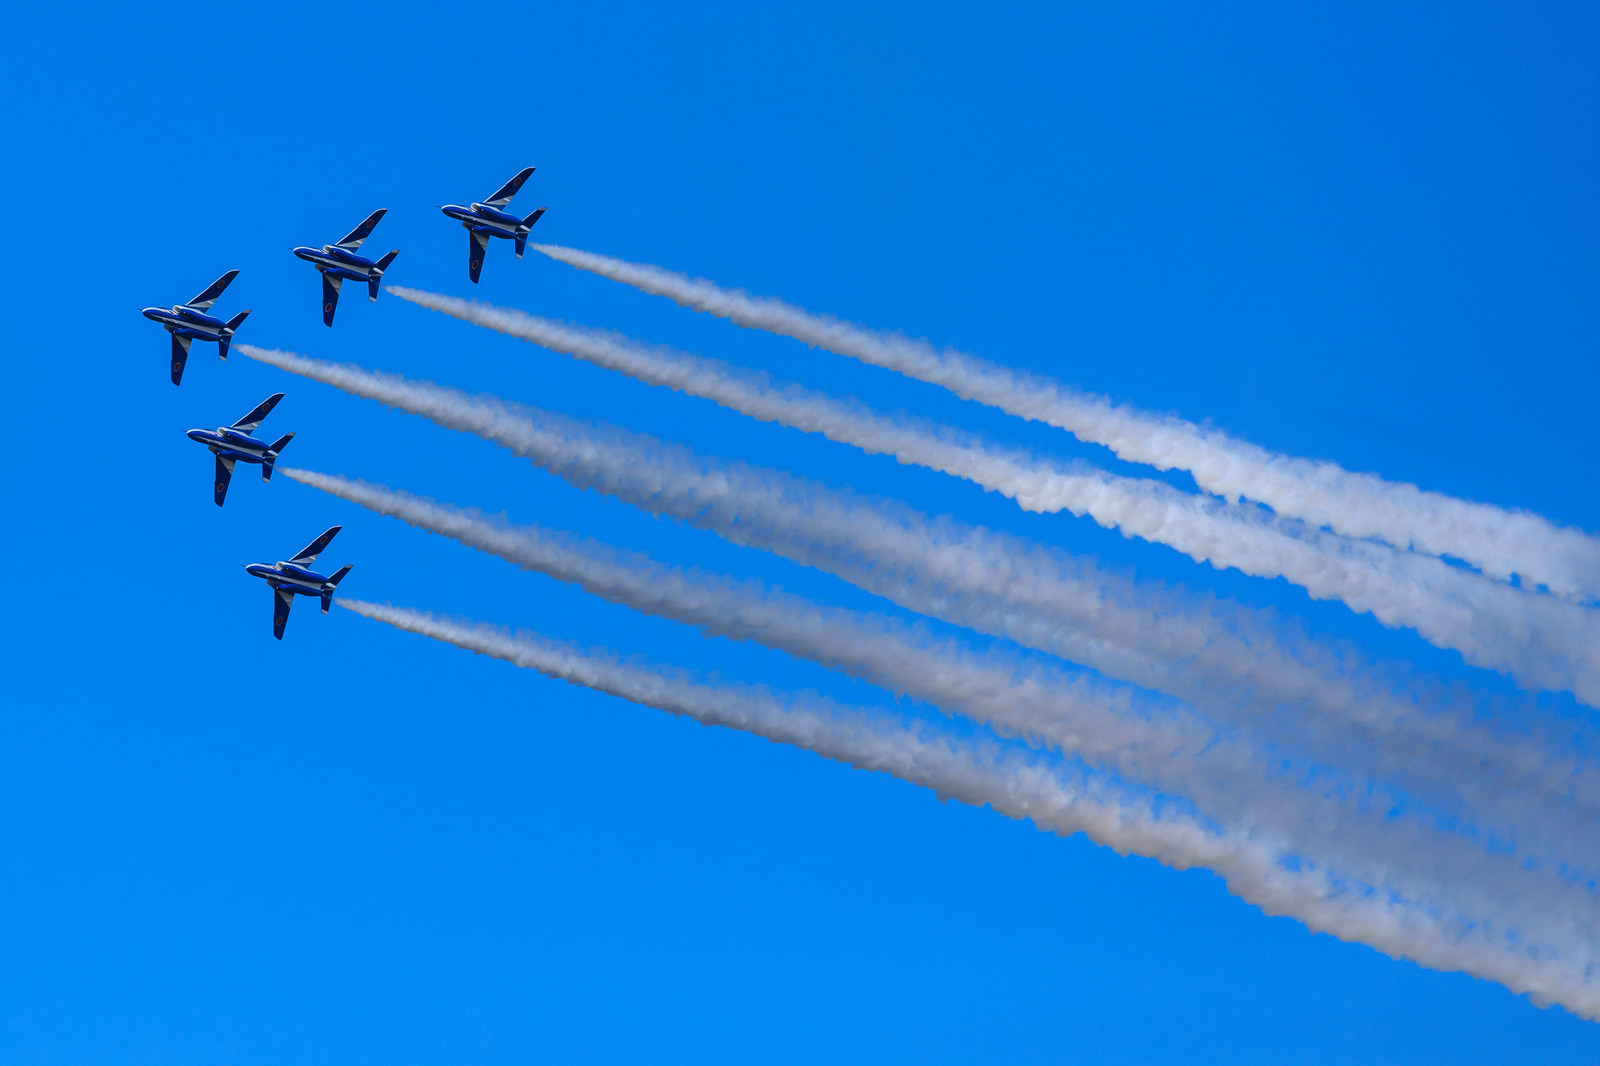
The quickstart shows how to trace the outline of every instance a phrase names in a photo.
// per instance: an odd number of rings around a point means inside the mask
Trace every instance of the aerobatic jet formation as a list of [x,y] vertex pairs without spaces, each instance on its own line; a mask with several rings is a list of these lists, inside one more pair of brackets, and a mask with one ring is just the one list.
[[322,308],[325,325],[332,326],[342,280],[348,280],[367,283],[370,301],[376,301],[384,272],[398,254],[398,249],[390,251],[375,262],[356,253],[387,210],[379,209],[336,244],[323,245],[320,249],[308,246],[297,247],[292,250],[296,256],[313,264],[321,274],[323,294]]
[[146,318],[159,323],[171,334],[171,379],[174,385],[180,385],[191,342],[195,339],[216,342],[219,348],[219,358],[226,359],[230,340],[251,310],[244,310],[225,322],[207,313],[212,305],[238,274],[239,270],[230,270],[187,303],[176,305],[170,308],[154,306],[143,308],[142,313]]
[[321,613],[328,614],[336,587],[353,567],[347,564],[327,578],[309,567],[343,527],[337,525],[330,528],[290,559],[270,564],[256,563],[244,565],[246,572],[267,582],[274,592],[274,613],[273,630],[275,638],[282,639],[293,598],[297,594],[321,597]]
[[477,284],[489,237],[495,237],[514,240],[516,258],[523,257],[528,234],[547,208],[540,207],[525,218],[519,218],[503,210],[534,171],[532,166],[521,171],[485,201],[473,203],[469,206],[445,205],[441,208],[444,214],[459,221],[469,232],[469,278]]
[[191,439],[206,445],[215,457],[214,499],[217,506],[223,506],[235,463],[242,462],[260,464],[264,483],[270,479],[275,461],[283,449],[293,439],[294,433],[285,434],[269,445],[252,435],[262,421],[285,395],[280,392],[269,397],[235,423],[212,430],[191,428],[186,435]]
[[[270,443],[255,434],[285,395],[276,392],[231,425],[189,429],[186,435],[212,452],[215,465],[213,500],[219,508],[223,506],[238,462],[259,465],[263,482],[271,480],[276,461],[295,435],[288,432]],[[323,322],[332,326],[343,281],[365,283],[369,299],[376,302],[385,273],[399,254],[398,248],[376,258],[367,258],[360,251],[388,210],[380,207],[337,243],[293,248],[294,255],[315,267],[321,276]],[[170,307],[144,307],[143,316],[162,325],[171,335],[171,381],[180,385],[193,340],[217,343],[219,357],[226,360],[234,335],[251,312],[246,309],[225,320],[211,310],[240,272],[230,269],[190,301]],[[443,205],[442,213],[460,222],[469,234],[469,278],[477,284],[490,237],[512,240],[516,258],[523,258],[531,230],[547,210],[542,206],[523,218],[505,210],[536,169],[527,166],[485,200],[467,205]],[[296,595],[319,597],[323,614],[328,614],[336,589],[353,567],[346,564],[327,577],[311,567],[342,528],[333,525],[293,557],[275,562],[243,564],[247,573],[266,582],[274,595],[274,638],[281,640]]]

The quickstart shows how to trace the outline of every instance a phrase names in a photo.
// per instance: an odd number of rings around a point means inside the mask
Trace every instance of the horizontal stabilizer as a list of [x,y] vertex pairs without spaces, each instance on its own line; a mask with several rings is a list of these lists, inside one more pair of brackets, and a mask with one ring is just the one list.
[[375,265],[380,272],[386,270],[399,253],[399,249],[394,249],[379,259]]
[[232,428],[248,433],[253,433],[260,423],[274,408],[283,398],[285,394],[280,392],[270,396],[259,404],[247,414],[232,424]]
[[214,501],[217,506],[223,506],[230,482],[234,466],[234,461],[216,455],[215,463]]
[[278,439],[270,445],[270,451],[276,455],[280,453],[294,437],[295,433],[288,433]]
[[362,243],[370,234],[376,225],[386,213],[386,209],[378,209],[341,240],[337,243],[337,247],[353,252],[357,251]]
[[209,309],[237,275],[239,271],[235,269],[225,273],[188,303],[187,306],[202,311]]
[[174,385],[180,385],[189,352],[190,339],[171,334],[171,380]]
[[521,171],[498,190],[489,198],[482,202],[487,206],[495,208],[503,208],[516,194],[534,171],[535,167],[528,167]]

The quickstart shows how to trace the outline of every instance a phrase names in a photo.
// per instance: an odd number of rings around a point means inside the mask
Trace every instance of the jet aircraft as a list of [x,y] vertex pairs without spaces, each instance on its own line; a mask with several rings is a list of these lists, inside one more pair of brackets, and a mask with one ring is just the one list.
[[171,335],[171,379],[174,385],[180,385],[191,342],[196,339],[216,342],[219,347],[219,358],[226,359],[231,338],[251,311],[246,309],[225,322],[206,313],[240,271],[235,269],[227,272],[189,302],[168,308],[152,306],[143,309],[142,314],[147,318],[160,323]]
[[383,273],[398,254],[398,249],[389,252],[375,262],[357,254],[358,249],[385,213],[387,209],[378,209],[337,244],[325,245],[320,249],[304,246],[292,249],[295,255],[313,264],[322,274],[324,323],[331,327],[342,280],[363,281],[367,283],[370,301],[376,301]]
[[274,593],[274,615],[273,630],[275,638],[282,639],[294,594],[320,596],[322,614],[328,614],[335,588],[353,567],[347,564],[328,578],[311,570],[310,565],[327,546],[342,527],[337,525],[328,529],[294,557],[273,564],[253,563],[245,566],[246,571],[253,576],[266,580]]
[[263,482],[270,479],[275,461],[283,449],[293,439],[294,433],[285,434],[270,445],[252,435],[260,423],[285,395],[280,392],[270,396],[235,423],[212,430],[192,429],[186,434],[190,439],[206,445],[215,456],[214,500],[217,506],[223,506],[235,463],[240,461],[261,465]]
[[469,206],[444,205],[441,209],[446,216],[459,220],[469,232],[469,278],[477,284],[489,237],[514,239],[516,258],[523,256],[529,233],[545,211],[546,207],[540,207],[524,219],[502,211],[536,168],[528,167],[521,171],[485,201],[473,203]]

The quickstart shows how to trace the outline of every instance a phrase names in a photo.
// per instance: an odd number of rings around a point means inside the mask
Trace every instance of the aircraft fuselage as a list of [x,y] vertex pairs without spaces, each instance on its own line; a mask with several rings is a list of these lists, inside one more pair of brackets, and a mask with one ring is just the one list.
[[269,444],[231,427],[219,427],[213,430],[191,429],[186,433],[189,438],[205,445],[221,459],[260,464],[278,458]]
[[254,563],[245,565],[245,570],[251,575],[264,580],[273,588],[305,595],[322,596],[329,582],[329,578],[290,561],[280,561],[273,564]]
[[298,247],[292,250],[296,256],[312,264],[322,273],[348,280],[366,282],[375,275],[382,277],[382,272],[374,261],[334,245],[325,245],[320,249],[309,246]]
[[143,316],[162,325],[169,332],[182,338],[214,341],[231,332],[224,321],[184,305],[177,305],[171,308],[153,306],[142,309]]
[[482,234],[509,239],[514,239],[523,227],[523,219],[482,204],[475,203],[470,206],[444,205],[441,209],[444,214],[461,222],[465,228]]

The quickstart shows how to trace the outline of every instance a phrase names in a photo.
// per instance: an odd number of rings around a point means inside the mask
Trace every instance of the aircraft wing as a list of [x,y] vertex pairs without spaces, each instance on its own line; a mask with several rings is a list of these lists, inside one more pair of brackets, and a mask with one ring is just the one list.
[[362,243],[370,234],[376,225],[386,213],[386,209],[379,209],[374,212],[364,221],[338,242],[336,246],[351,252],[357,251]]
[[214,499],[217,506],[223,506],[226,494],[230,483],[234,465],[234,460],[226,459],[219,455],[215,457],[215,468]]
[[280,392],[270,396],[259,404],[250,412],[232,424],[232,428],[248,433],[253,433],[266,416],[270,413],[285,394]]
[[217,299],[229,285],[239,272],[236,268],[227,272],[219,278],[188,303],[187,306],[202,311],[208,310]]
[[341,287],[342,279],[323,272],[322,276],[323,298],[323,314],[325,325],[332,326],[334,315]]
[[485,256],[488,240],[486,235],[473,230],[469,230],[470,245],[469,252],[469,277],[472,282],[478,282],[482,264]]
[[174,385],[180,385],[189,352],[191,338],[181,337],[176,334],[171,334],[172,361],[171,366],[171,380]]
[[342,527],[337,525],[330,528],[294,556],[290,561],[308,567],[327,546]]
[[482,202],[487,206],[497,208],[502,208],[507,205],[534,171],[535,167],[528,167],[518,173],[489,198]]
[[275,638],[281,640],[285,629],[293,599],[293,593],[281,588],[274,588],[274,609],[273,630]]

